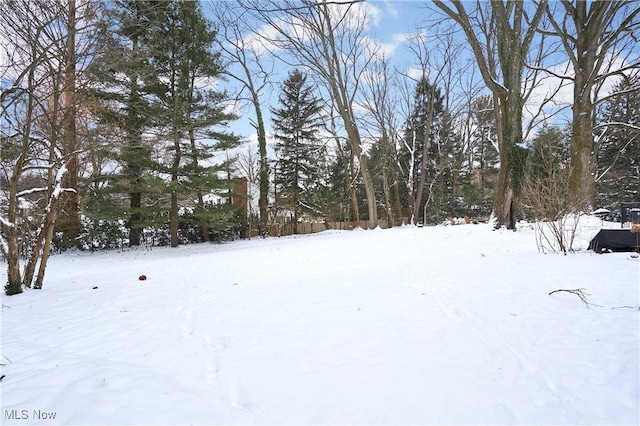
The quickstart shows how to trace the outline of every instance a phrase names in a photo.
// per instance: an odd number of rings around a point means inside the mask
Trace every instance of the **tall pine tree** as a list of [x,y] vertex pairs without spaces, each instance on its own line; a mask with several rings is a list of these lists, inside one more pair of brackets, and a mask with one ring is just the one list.
[[307,76],[297,69],[290,73],[282,85],[279,100],[279,108],[272,108],[274,132],[277,142],[275,146],[277,156],[278,170],[275,181],[277,193],[281,203],[293,213],[293,221],[294,233],[297,233],[297,223],[302,213],[306,211],[316,215],[320,210],[314,204],[314,199],[318,189],[319,165],[319,160],[325,157],[322,152],[323,148],[318,139],[318,131],[324,122],[321,115],[322,107],[320,100],[314,95],[312,86],[307,83]]
[[199,3],[174,0],[165,3],[165,26],[155,28],[152,32],[153,37],[162,40],[162,46],[151,59],[163,85],[160,97],[160,115],[166,125],[167,163],[163,166],[170,179],[167,189],[170,199],[170,224],[171,246],[178,246],[179,204],[181,199],[196,199],[196,215],[201,221],[203,239],[208,239],[209,221],[229,221],[232,215],[232,208],[224,209],[228,217],[211,215],[211,211],[204,206],[203,194],[212,191],[229,191],[233,183],[220,179],[219,172],[229,167],[227,163],[205,166],[204,162],[212,159],[214,151],[235,148],[239,143],[239,138],[223,129],[229,121],[237,117],[225,112],[226,94],[211,89],[211,85],[221,75],[223,68],[219,54],[211,51],[216,35],[208,21],[204,17]]
[[109,175],[96,177],[93,186],[101,190],[93,195],[100,199],[101,203],[94,203],[96,210],[88,213],[101,218],[126,218],[126,225],[129,230],[129,245],[141,244],[142,231],[148,218],[152,217],[152,206],[157,205],[157,192],[151,172],[158,167],[151,157],[155,140],[149,136],[151,130],[157,127],[157,97],[162,89],[157,73],[150,61],[158,49],[160,40],[151,36],[153,29],[163,25],[164,2],[140,0],[125,0],[109,4],[102,22],[99,40],[103,47],[102,54],[96,57],[89,70],[94,85],[92,93],[97,99],[95,111],[101,122],[110,127],[118,129],[113,142],[117,150],[117,169]]
[[[401,168],[404,173],[404,179],[406,183],[408,200],[406,200],[411,222],[423,216],[424,206],[430,202],[430,193],[441,171],[443,158],[442,149],[441,131],[445,114],[443,103],[444,99],[439,88],[432,85],[424,75],[418,82],[415,90],[413,108],[407,120],[404,138],[406,143],[401,144],[400,155]],[[411,147],[412,153],[406,148]]]
[[223,68],[218,54],[211,50],[216,34],[204,17],[199,2],[174,1],[119,1],[109,6],[102,33],[105,49],[91,70],[96,84],[94,93],[99,100],[97,111],[102,123],[118,130],[113,141],[117,152],[117,166],[109,176],[97,176],[92,186],[99,189],[95,194],[100,200],[89,213],[97,218],[114,219],[126,218],[131,246],[140,244],[143,228],[148,225],[164,226],[169,217],[172,246],[178,245],[179,216],[180,206],[194,208],[194,215],[200,223],[202,239],[208,239],[210,226],[218,225],[227,228],[233,214],[232,207],[211,209],[205,206],[204,197],[210,191],[227,192],[233,185],[217,173],[228,166],[226,162],[216,165],[211,161],[215,151],[237,146],[239,138],[222,129],[234,116],[224,112],[226,95],[212,89]]

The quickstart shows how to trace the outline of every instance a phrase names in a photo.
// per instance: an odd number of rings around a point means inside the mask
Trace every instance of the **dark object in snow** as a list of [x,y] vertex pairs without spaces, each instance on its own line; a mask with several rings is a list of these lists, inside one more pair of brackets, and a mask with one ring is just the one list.
[[622,227],[626,227],[625,226],[627,222],[634,223],[640,223],[640,202],[633,202],[631,203],[621,203],[621,221]]
[[99,289],[98,288],[96,285],[95,287],[91,288],[95,290],[95,289]]
[[598,253],[611,252],[621,252],[636,251],[640,250],[640,233],[634,233],[629,229],[601,229],[589,244],[589,249]]
[[4,375],[0,376],[0,380],[1,382],[3,378],[4,379],[6,376],[7,375]]
[[[640,202],[633,203],[621,203],[620,215],[621,219],[621,229],[601,229],[595,237],[591,241],[588,248],[598,253],[617,252],[640,251]],[[606,209],[599,209],[593,214],[597,215]]]
[[142,274],[144,275],[140,275],[138,279],[141,281],[143,281],[147,279],[146,275]]

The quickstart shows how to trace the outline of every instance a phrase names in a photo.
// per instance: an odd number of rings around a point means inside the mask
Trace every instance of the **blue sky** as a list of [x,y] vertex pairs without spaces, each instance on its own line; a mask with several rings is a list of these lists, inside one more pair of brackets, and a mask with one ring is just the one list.
[[[458,28],[440,14],[430,2],[424,1],[369,0],[356,6],[366,8],[371,19],[368,36],[379,43],[393,68],[414,78],[421,73],[416,55],[410,48],[417,46],[408,39],[420,33],[426,36],[426,43],[421,45],[422,54],[430,56],[428,70],[430,80],[442,87],[448,77],[455,97],[450,106],[451,110],[468,108],[470,96],[463,92],[473,92],[473,96],[488,92],[483,83],[467,43]],[[274,83],[271,92],[267,91],[263,97],[265,121],[268,130],[271,126],[271,119],[268,106],[273,106],[277,101],[280,83],[286,78],[289,68],[281,63],[275,67]],[[540,83],[524,113],[525,129],[528,125],[527,121],[536,113],[539,103],[557,82],[548,79]],[[255,115],[251,107],[240,110],[241,119],[232,124],[232,129],[249,140],[255,141],[255,131],[252,127],[250,120]],[[453,27],[458,31],[453,37],[458,49],[454,61],[446,60],[438,48],[444,44],[438,44],[435,40],[436,35],[450,32]],[[559,93],[557,98],[560,104],[566,106],[571,100],[572,89],[568,86]],[[266,54],[264,60],[269,60]],[[233,88],[228,85],[222,87]]]
[[[415,57],[408,48],[409,43],[408,39],[424,30],[427,25],[433,23],[434,17],[427,8],[428,2],[424,1],[406,1],[370,0],[357,6],[365,7],[370,18],[369,37],[379,43],[391,65],[411,74],[410,68],[417,66]],[[255,132],[250,123],[249,119],[253,117],[253,111],[249,108],[243,108],[241,112],[242,118],[232,126],[235,131],[251,140],[255,140]],[[281,64],[276,67],[274,78],[276,82],[271,93],[265,93],[263,101],[268,105],[272,105],[277,102],[279,83],[286,78],[289,68]],[[270,115],[267,109],[265,115],[267,127],[270,128]],[[232,88],[234,84],[230,84],[224,85],[222,87]],[[205,12],[207,7],[205,2]],[[265,62],[269,59],[265,57]]]

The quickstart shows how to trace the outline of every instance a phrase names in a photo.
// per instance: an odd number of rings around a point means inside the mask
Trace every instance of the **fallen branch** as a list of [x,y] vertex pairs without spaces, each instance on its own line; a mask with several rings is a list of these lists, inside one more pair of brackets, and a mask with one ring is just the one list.
[[585,304],[588,309],[591,304],[593,306],[602,307],[602,306],[594,304],[588,302],[586,296],[590,296],[590,294],[585,292],[586,289],[583,288],[579,289],[561,289],[555,290],[549,293],[550,296],[554,293],[559,292],[565,292],[577,295]]

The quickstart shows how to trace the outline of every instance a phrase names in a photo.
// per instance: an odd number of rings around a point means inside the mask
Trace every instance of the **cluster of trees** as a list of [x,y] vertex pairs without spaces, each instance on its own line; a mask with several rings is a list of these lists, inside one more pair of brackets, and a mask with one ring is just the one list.
[[[149,229],[164,230],[162,240],[175,247],[187,239],[201,242],[234,232],[242,219],[230,203],[210,203],[211,194],[228,198],[236,176],[242,175],[258,188],[257,226],[264,235],[270,222],[286,215],[296,224],[305,217],[323,220],[367,220],[373,228],[381,217],[392,223],[438,222],[449,216],[494,216],[497,225],[514,228],[517,217],[548,218],[636,199],[640,177],[639,126],[640,68],[637,47],[640,9],[634,1],[500,1],[468,3],[459,0],[424,2],[440,23],[406,41],[412,62],[410,68],[392,65],[382,46],[370,39],[371,9],[365,1],[261,0],[204,3],[178,0],[152,1],[5,0],[0,25],[3,54],[0,76],[2,111],[0,197],[0,250],[8,266],[7,294],[19,293],[23,287],[41,287],[51,246],[77,245],[87,236],[114,235],[131,245],[142,244]],[[248,112],[257,137],[257,151],[238,151],[243,137],[227,130],[239,111]],[[563,125],[552,125],[559,92],[572,85],[571,118]],[[267,100],[275,87],[279,95],[276,105]],[[540,100],[541,86],[553,88]]]
[[[214,153],[238,147],[240,138],[226,130],[228,122],[236,117],[226,111],[227,95],[214,87],[224,67],[219,54],[212,49],[217,34],[197,2],[175,1],[120,1],[116,2],[36,1],[6,0],[0,20],[5,62],[2,69],[2,236],[0,248],[8,266],[8,282],[5,289],[8,294],[19,293],[23,286],[41,288],[52,244],[77,245],[88,228],[104,227],[104,221],[126,227],[128,244],[141,245],[145,227],[166,227],[171,246],[177,246],[180,241],[179,223],[181,216],[192,222],[205,242],[217,228],[230,228],[235,211],[228,205],[208,206],[206,196],[213,192],[226,196],[233,184],[224,174],[231,166],[230,161],[213,161]],[[25,259],[23,270],[20,264],[20,256]]]
[[[254,55],[229,58],[247,69],[253,67],[261,53],[270,52],[286,65],[303,69],[315,83],[321,99],[326,99],[324,137],[336,143],[324,183],[344,179],[351,206],[341,216],[369,220],[373,227],[381,214],[393,220],[406,217],[410,221],[435,221],[460,212],[481,215],[492,212],[498,225],[514,229],[517,216],[534,211],[523,191],[534,156],[527,160],[538,131],[541,138],[548,127],[542,126],[562,109],[553,107],[564,87],[572,87],[571,117],[562,131],[568,134],[569,148],[561,169],[567,174],[563,189],[565,208],[555,213],[589,211],[600,199],[596,197],[597,169],[604,164],[609,176],[613,174],[599,147],[623,126],[626,134],[638,132],[632,121],[613,121],[602,116],[602,108],[621,91],[637,93],[638,53],[634,43],[638,34],[640,9],[634,2],[533,2],[501,1],[470,4],[460,1],[435,1],[424,6],[451,20],[453,27],[438,27],[428,41],[422,33],[409,44],[417,65],[418,76],[390,67],[380,47],[368,38],[366,9],[364,2],[265,1],[255,0],[234,8],[217,7],[220,26],[232,25],[240,16],[258,24],[246,31],[252,35],[243,47]],[[469,66],[477,69],[485,90],[466,80],[471,72]],[[463,38],[474,61],[465,63],[459,36]],[[616,77],[627,86],[605,90]],[[262,81],[270,80],[265,66],[258,67]],[[547,93],[540,94],[551,79],[558,83]],[[253,103],[257,118],[263,115],[259,103]],[[269,163],[260,156],[261,170]],[[539,211],[535,217],[549,217]]]

